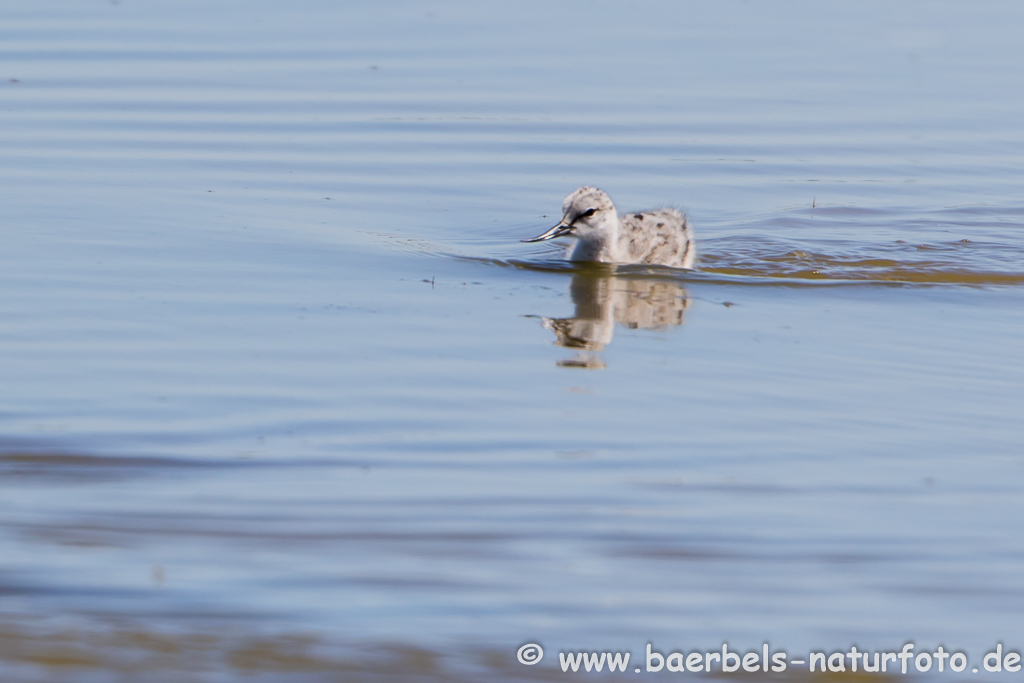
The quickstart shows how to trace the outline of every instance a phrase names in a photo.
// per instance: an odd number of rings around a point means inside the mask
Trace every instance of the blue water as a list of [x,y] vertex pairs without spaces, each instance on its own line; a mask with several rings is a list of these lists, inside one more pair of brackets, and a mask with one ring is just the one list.
[[[974,668],[997,643],[1021,651],[1024,541],[1016,519],[1022,501],[1024,284],[1022,9],[1015,4],[889,3],[518,3],[120,3],[7,3],[0,11],[0,675],[11,680],[544,680],[560,677],[559,650],[682,650],[783,648],[790,652],[946,647],[966,651]],[[623,211],[673,205],[688,211],[700,241],[697,271],[568,266],[561,246],[520,244],[557,221],[563,196],[583,183],[605,188]],[[538,667],[517,664],[517,647],[540,642],[549,654]]]

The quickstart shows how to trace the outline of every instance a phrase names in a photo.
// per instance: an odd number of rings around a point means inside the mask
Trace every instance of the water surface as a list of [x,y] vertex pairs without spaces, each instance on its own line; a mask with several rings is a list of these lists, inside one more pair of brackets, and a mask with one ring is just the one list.
[[[530,4],[138,3],[8,3],[0,12],[0,203],[0,671],[11,680],[502,680],[559,678],[557,651],[670,649],[757,648],[766,640],[791,652],[947,646],[979,658],[996,644],[1024,647],[1021,507],[1024,304],[1022,11],[1015,3],[787,3]],[[700,241],[698,270],[570,266],[559,246],[519,244],[556,221],[563,196],[582,183],[603,187],[624,211],[674,205],[689,212]],[[517,647],[542,642],[549,657],[531,669],[514,661]]]

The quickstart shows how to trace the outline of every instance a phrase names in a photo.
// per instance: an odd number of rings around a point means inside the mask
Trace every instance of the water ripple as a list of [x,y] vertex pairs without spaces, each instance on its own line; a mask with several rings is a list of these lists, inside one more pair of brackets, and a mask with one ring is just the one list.
[[[852,207],[833,207],[812,212],[802,209],[759,218],[752,221],[708,225],[703,240],[698,233],[700,254],[697,269],[689,271],[647,266],[627,266],[614,268],[615,273],[675,279],[684,282],[710,282],[728,284],[840,285],[856,284],[1012,286],[1024,284],[1024,242],[1019,231],[1008,230],[1008,223],[1022,213],[1018,207],[961,207],[943,210],[927,216]],[[470,259],[531,270],[577,272],[586,267],[559,259],[559,253],[548,248],[537,258]]]

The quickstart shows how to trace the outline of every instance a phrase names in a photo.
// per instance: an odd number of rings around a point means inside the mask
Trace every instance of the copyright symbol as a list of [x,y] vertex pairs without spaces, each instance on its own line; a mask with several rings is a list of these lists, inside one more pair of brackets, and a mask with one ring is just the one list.
[[519,648],[517,654],[517,658],[519,662],[525,665],[532,665],[536,664],[542,660],[544,653],[540,645],[532,643],[528,643]]

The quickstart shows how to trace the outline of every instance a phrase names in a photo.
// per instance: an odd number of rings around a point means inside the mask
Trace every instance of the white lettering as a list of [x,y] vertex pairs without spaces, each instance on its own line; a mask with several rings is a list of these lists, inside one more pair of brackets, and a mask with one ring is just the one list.
[[578,653],[563,653],[559,652],[559,657],[562,670],[564,672],[571,668],[572,672],[577,672],[579,668],[582,659],[582,655]]
[[857,665],[860,654],[857,649],[856,646],[852,646],[850,651],[847,655],[851,662],[851,668],[853,672],[857,672]]
[[901,659],[902,669],[903,674],[907,673],[908,666],[907,662],[913,655],[912,651],[914,647],[914,643],[906,643],[901,651],[897,656]]
[[[657,652],[653,651],[651,644],[648,642],[646,649],[646,671],[651,672],[656,672],[661,670],[665,663],[664,656]],[[653,664],[653,663],[656,659],[657,664]],[[575,667],[573,671],[577,670]]]
[[583,660],[586,671],[589,672],[593,669],[599,672],[602,671],[607,653],[583,653]]
[[[998,672],[1002,670],[1002,646],[999,642],[995,652],[987,653],[984,658],[983,663],[985,670],[991,672]],[[989,664],[989,659],[994,659],[996,664],[992,665]]]
[[610,672],[619,671],[625,672],[630,656],[630,652],[624,653],[608,653],[608,669]]
[[[739,655],[737,653],[729,651],[727,644],[723,643],[722,652],[722,672],[734,672],[739,669],[741,662]],[[730,658],[736,663],[730,664]]]

